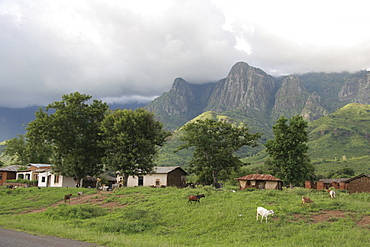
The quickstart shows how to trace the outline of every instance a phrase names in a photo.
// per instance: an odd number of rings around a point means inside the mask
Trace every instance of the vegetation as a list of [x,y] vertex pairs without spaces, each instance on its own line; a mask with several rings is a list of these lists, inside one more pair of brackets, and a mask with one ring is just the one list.
[[[158,189],[139,187],[137,188],[124,188],[104,194],[107,198],[100,202],[103,194],[92,195],[91,203],[83,204],[65,203],[61,201],[65,194],[73,193],[72,202],[84,201],[74,197],[81,188],[47,188],[39,190],[35,188],[24,188],[12,190],[0,188],[0,194],[2,198],[0,224],[6,228],[85,241],[110,247],[117,246],[179,246],[261,246],[261,242],[266,246],[305,246],[309,247],[320,246],[364,246],[370,244],[368,203],[370,202],[370,194],[366,193],[350,195],[343,191],[337,191],[336,199],[330,199],[327,192],[298,189],[278,191],[274,190],[231,191],[237,187],[229,187],[222,189],[214,189],[210,187],[200,187],[193,189],[162,188]],[[259,206],[274,210],[275,214],[268,219],[268,223],[256,221],[256,209]],[[202,194],[206,196],[200,203],[194,204],[188,203],[187,199],[190,194]],[[315,202],[315,206],[300,206],[302,195],[308,196]],[[84,194],[95,193],[95,190],[83,189]],[[103,207],[114,202],[117,206],[113,208]],[[99,205],[92,201],[99,201]]]
[[266,150],[272,159],[271,164],[276,167],[279,178],[290,183],[291,188],[295,185],[303,184],[305,180],[309,180],[311,174],[312,176],[314,169],[307,154],[308,148],[307,144],[308,136],[306,131],[307,123],[302,117],[303,116],[296,115],[289,120],[284,117],[280,117],[277,121],[277,124],[273,126],[274,138],[273,140],[268,140],[265,145],[267,149]]
[[[86,103],[93,97],[89,95],[84,95],[77,92],[62,97],[62,101],[49,104],[44,111],[40,109],[35,120],[30,123],[27,128],[30,147],[35,148],[35,152],[39,151],[39,145],[45,145],[46,147],[53,147],[53,156],[54,171],[58,172],[64,176],[73,177],[77,185],[85,176],[93,176],[101,173],[102,169],[101,159],[104,151],[98,144],[101,140],[100,129],[100,124],[109,105],[97,100],[93,100],[90,104]],[[41,161],[37,160],[38,164]]]
[[12,161],[14,159],[22,165],[26,165],[28,163],[27,154],[27,143],[24,135],[18,135],[18,137],[10,139],[11,140],[6,141],[6,146],[4,150],[4,155],[6,155],[10,157],[12,157]]
[[101,145],[104,150],[103,162],[113,171],[120,171],[124,176],[124,185],[127,185],[128,176],[135,176],[152,172],[155,165],[154,160],[157,155],[158,148],[164,144],[165,140],[171,133],[163,130],[163,124],[153,118],[153,114],[143,109],[135,110],[117,110],[107,115],[101,123],[102,135]]
[[182,128],[185,133],[181,138],[185,143],[177,148],[180,150],[194,147],[193,157],[189,165],[190,171],[194,173],[200,177],[201,182],[209,183],[210,179],[216,188],[218,184],[218,180],[221,173],[229,174],[233,171],[237,171],[242,164],[239,158],[235,156],[235,152],[244,146],[256,146],[258,138],[262,135],[258,133],[253,134],[249,133],[249,129],[245,126],[235,127],[231,124],[224,121],[219,121],[208,119],[203,120],[198,120],[187,124]]

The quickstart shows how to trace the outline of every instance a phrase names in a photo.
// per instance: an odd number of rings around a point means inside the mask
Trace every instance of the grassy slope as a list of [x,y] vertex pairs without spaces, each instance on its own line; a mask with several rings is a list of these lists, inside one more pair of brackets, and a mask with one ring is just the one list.
[[[74,194],[79,190],[75,188],[47,188],[39,190],[35,188],[23,188],[14,190],[0,189],[3,203],[0,204],[0,225],[10,228],[92,242],[109,246],[262,246],[349,246],[364,246],[370,244],[369,225],[358,225],[369,217],[368,208],[370,193],[349,195],[338,191],[337,199],[331,200],[326,193],[301,189],[278,191],[242,191],[232,192],[232,187],[218,190],[208,187],[201,187],[194,189],[165,188],[161,189],[142,188],[123,188],[112,193],[104,202],[115,201],[126,206],[103,212],[97,205],[80,205],[74,206],[62,204],[56,208],[50,206],[65,194],[70,192]],[[256,206],[261,206],[275,211],[275,215],[266,223],[256,222]],[[315,222],[312,217],[320,215],[327,210],[340,210],[344,212],[343,217],[332,216],[320,222]],[[205,193],[206,197],[201,199],[201,204],[191,204],[186,201],[189,194]],[[300,200],[302,195],[307,195],[316,202],[316,207],[301,207]],[[40,207],[51,207],[45,212],[21,214],[16,213]]]
[[[357,174],[363,173],[370,174],[370,168],[368,164],[370,163],[370,156],[368,148],[370,143],[370,137],[368,133],[370,133],[370,105],[354,104],[349,104],[326,117],[323,117],[309,124],[308,132],[309,134],[309,154],[312,161],[316,168],[316,173],[325,175],[331,171],[336,171],[341,168],[349,167],[354,169]],[[253,167],[259,166],[267,157],[263,150],[259,155],[246,159],[246,162],[250,162]]]

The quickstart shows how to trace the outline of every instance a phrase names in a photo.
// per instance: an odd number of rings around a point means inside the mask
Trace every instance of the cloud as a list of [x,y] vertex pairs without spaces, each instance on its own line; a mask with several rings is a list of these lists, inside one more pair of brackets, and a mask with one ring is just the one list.
[[291,1],[251,1],[225,0],[151,1],[137,0],[130,4],[125,1],[79,0],[52,1],[42,0],[29,1],[11,0],[1,0],[0,5],[0,28],[2,32],[0,39],[0,106],[13,107],[22,107],[32,105],[43,105],[60,100],[62,95],[77,91],[89,94],[95,98],[108,100],[112,103],[124,102],[132,100],[150,100],[170,89],[175,78],[180,77],[192,83],[199,83],[217,81],[226,77],[232,66],[238,61],[242,61],[276,75],[290,73],[302,73],[310,71],[337,71],[348,70],[353,71],[370,68],[370,57],[365,55],[370,53],[370,34],[366,31],[370,21],[365,8],[345,2]]

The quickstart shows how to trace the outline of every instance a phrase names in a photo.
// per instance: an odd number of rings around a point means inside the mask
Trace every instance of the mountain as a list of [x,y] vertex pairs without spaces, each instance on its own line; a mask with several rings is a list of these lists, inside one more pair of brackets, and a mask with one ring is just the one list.
[[[167,165],[173,162],[182,165],[189,161],[190,152],[173,154],[173,150],[179,145],[178,138],[180,134],[175,130],[196,118],[208,117],[233,119],[233,121],[247,123],[251,131],[263,133],[259,147],[254,149],[248,149],[240,155],[245,162],[257,165],[264,161],[267,156],[263,145],[267,139],[273,138],[272,127],[281,115],[289,118],[293,115],[301,114],[309,123],[310,149],[310,156],[319,173],[324,174],[331,171],[348,166],[354,168],[356,172],[368,172],[365,165],[370,159],[366,147],[368,140],[367,129],[355,129],[368,122],[365,108],[370,104],[370,74],[366,71],[360,71],[356,73],[309,73],[301,75],[290,75],[278,77],[272,77],[258,68],[254,68],[243,62],[239,62],[233,66],[227,77],[216,82],[199,85],[191,84],[180,78],[176,79],[170,91],[164,94],[144,107],[154,113],[157,118],[164,123],[166,129],[175,131],[171,139],[161,151],[159,161],[160,165]],[[326,130],[332,138],[318,133],[327,126],[328,119],[343,119],[348,119],[342,122],[331,122],[332,131]],[[347,114],[353,112],[360,112],[363,119]],[[353,124],[350,119],[356,119],[357,123]]]
[[292,115],[300,114],[304,116],[306,120],[312,121],[329,114],[349,103],[370,104],[370,74],[366,70],[355,73],[309,73],[301,75],[291,75],[279,77],[272,77],[260,69],[250,66],[244,62],[238,62],[231,69],[227,77],[216,82],[199,85],[189,83],[181,78],[175,80],[170,91],[150,102],[145,108],[154,114],[164,125],[167,130],[174,130],[180,127],[193,118],[205,112],[210,111],[227,115],[239,115],[248,119],[248,124],[256,131],[266,133],[267,136],[271,136],[271,127],[282,114],[289,119]]
[[[33,121],[35,118],[35,112],[39,110],[39,106],[31,106],[33,107],[17,108],[8,108],[0,107],[0,142],[14,138],[18,135],[24,135],[26,132],[26,128],[29,122]],[[135,109],[146,105],[142,103],[131,103],[129,104],[110,104],[109,106],[111,110],[120,109]]]
[[17,135],[22,135],[26,133],[26,127],[29,122],[35,119],[35,113],[39,107],[34,106],[34,107],[19,108],[12,109],[14,108],[6,108],[0,107],[0,142],[17,137]]

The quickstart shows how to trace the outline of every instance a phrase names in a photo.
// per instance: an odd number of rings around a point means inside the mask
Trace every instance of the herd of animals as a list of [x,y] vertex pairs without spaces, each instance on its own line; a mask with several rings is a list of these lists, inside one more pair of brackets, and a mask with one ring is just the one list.
[[[258,221],[260,215],[261,217],[260,223],[261,222],[262,223],[264,217],[266,221],[267,224],[267,217],[274,214],[274,211],[272,210],[268,210],[262,207],[257,207],[257,211],[256,220]],[[203,194],[199,194],[201,195],[190,195],[188,199],[188,202],[193,203],[191,202],[196,202],[200,203],[200,198],[202,198],[206,196]],[[314,202],[309,197],[303,196],[302,197],[302,201],[301,205],[303,206],[305,204],[313,204]],[[327,191],[332,199],[335,199],[336,194],[334,190],[327,190]],[[68,200],[70,203],[70,199],[72,196],[72,194],[69,194],[64,196],[64,202],[66,203]],[[82,192],[78,192],[77,194],[79,198],[82,196]]]

